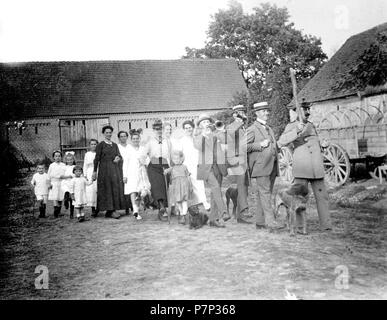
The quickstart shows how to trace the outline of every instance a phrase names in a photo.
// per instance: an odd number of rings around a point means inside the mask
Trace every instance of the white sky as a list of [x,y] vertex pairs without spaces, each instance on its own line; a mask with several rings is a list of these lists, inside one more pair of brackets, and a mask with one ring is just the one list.
[[[64,1],[54,0],[0,0],[0,62],[73,60],[122,60],[145,59],[179,59],[185,52],[184,47],[203,47],[211,14],[217,12],[219,8],[227,8],[228,0],[144,0],[140,1],[126,0],[68,0]],[[341,46],[348,37],[382,23],[387,22],[387,0],[329,0],[321,1],[299,0],[273,0],[269,2],[288,7],[291,17],[297,28],[305,32],[322,38],[324,51],[330,56]],[[249,11],[264,0],[239,0],[245,11]]]

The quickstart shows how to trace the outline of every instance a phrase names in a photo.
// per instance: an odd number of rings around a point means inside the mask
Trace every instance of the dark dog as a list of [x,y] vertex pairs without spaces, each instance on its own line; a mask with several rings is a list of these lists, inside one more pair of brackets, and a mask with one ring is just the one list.
[[290,236],[295,236],[298,229],[297,221],[297,217],[301,218],[302,228],[302,234],[307,236],[306,204],[305,197],[294,195],[295,196],[290,195],[285,191],[279,191],[275,197],[275,217],[278,217],[279,210],[281,206],[285,206],[287,215],[286,217],[287,227],[290,232]]
[[208,219],[208,215],[200,211],[199,206],[200,205],[193,205],[188,208],[188,214],[189,228],[192,229],[198,229],[200,228],[207,223]]
[[229,215],[229,207],[230,199],[232,200],[233,204],[233,212],[232,214],[234,218],[236,218],[237,200],[238,196],[238,192],[237,188],[231,187],[229,187],[226,192],[226,200],[227,212]]

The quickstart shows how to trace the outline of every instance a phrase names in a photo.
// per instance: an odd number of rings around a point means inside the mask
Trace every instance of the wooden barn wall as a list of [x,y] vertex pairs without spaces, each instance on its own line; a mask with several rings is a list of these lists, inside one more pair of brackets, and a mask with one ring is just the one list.
[[[117,133],[121,130],[125,130],[142,128],[144,130],[143,139],[152,134],[152,124],[156,119],[160,119],[166,122],[171,122],[173,129],[173,138],[178,139],[183,135],[182,124],[185,120],[196,120],[203,111],[182,111],[180,112],[160,112],[156,113],[105,115],[87,116],[63,116],[53,119],[46,118],[42,119],[31,119],[25,120],[27,127],[20,133],[11,126],[8,130],[8,135],[9,143],[16,149],[20,159],[33,163],[42,160],[46,157],[51,159],[52,153],[55,150],[60,149],[62,134],[62,144],[66,144],[69,140],[74,146],[79,147],[87,141],[94,137],[99,140],[103,139],[102,130],[103,125],[108,124],[112,125],[114,129],[112,141],[118,142]],[[85,134],[80,134],[79,137],[83,142],[76,141],[75,135],[70,131],[74,128],[81,132],[84,126]],[[220,110],[208,110],[204,113],[212,114]],[[77,152],[77,154],[83,155],[85,152]],[[68,119],[70,123],[63,123]],[[5,129],[5,125],[1,126]]]

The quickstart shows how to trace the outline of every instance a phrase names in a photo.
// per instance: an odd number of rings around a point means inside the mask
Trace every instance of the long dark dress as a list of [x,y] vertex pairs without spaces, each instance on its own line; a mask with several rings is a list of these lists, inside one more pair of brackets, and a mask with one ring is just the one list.
[[109,144],[103,141],[96,146],[96,155],[94,161],[94,172],[98,169],[97,188],[97,208],[101,211],[109,211],[125,209],[125,200],[124,196],[122,172],[119,163],[114,163],[113,161],[116,156],[121,156],[117,144],[113,143]]

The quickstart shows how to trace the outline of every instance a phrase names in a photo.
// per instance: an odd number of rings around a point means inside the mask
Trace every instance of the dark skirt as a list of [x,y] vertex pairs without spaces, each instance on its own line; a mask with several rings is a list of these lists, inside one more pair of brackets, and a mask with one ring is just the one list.
[[120,166],[110,161],[101,161],[98,173],[97,186],[97,206],[98,210],[103,211],[107,211],[122,210],[127,207],[124,195],[124,188]]
[[150,162],[147,168],[147,170],[149,181],[151,185],[151,192],[153,199],[157,202],[163,199],[165,207],[166,206],[168,206],[167,199],[167,194],[165,181],[164,170],[165,169],[169,167],[168,164],[157,164]]

